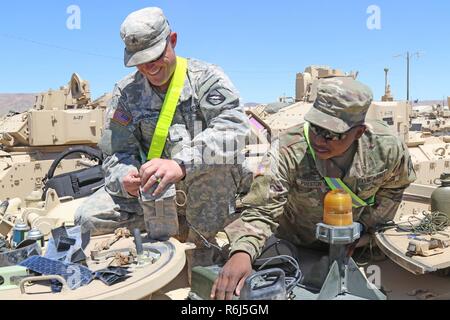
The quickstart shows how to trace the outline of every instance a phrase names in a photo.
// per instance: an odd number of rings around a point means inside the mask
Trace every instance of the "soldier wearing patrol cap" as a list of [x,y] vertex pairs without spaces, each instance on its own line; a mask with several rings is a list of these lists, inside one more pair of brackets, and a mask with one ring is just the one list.
[[[218,66],[192,59],[186,59],[176,56],[177,33],[173,32],[161,8],[150,7],[131,13],[122,24],[120,34],[125,44],[124,62],[127,67],[137,67],[136,71],[126,77],[115,86],[112,100],[106,112],[106,123],[100,146],[106,156],[103,165],[106,185],[90,197],[76,212],[75,221],[82,226],[83,231],[90,230],[93,235],[109,233],[121,227],[149,229],[144,227],[144,214],[153,217],[154,224],[148,223],[152,229],[149,236],[156,239],[176,235],[178,222],[166,218],[178,214],[184,216],[190,227],[186,240],[195,243],[198,248],[190,255],[190,266],[198,264],[212,264],[213,251],[205,247],[203,237],[212,242],[217,232],[236,217],[234,207],[236,194],[242,175],[242,168],[237,160],[238,148],[224,149],[224,146],[241,146],[250,132],[250,127],[239,101],[239,95],[229,79]],[[157,219],[168,222],[159,225]],[[204,154],[214,155],[205,160]],[[176,193],[176,203],[172,201]]]
[[[227,226],[226,231],[230,239],[230,257],[216,281],[211,293],[212,298],[221,299],[230,299],[234,293],[239,294],[245,279],[252,271],[252,263],[260,255],[267,240],[272,236],[288,241],[306,252],[312,248],[319,248],[320,244],[315,237],[316,224],[323,221],[323,201],[326,193],[330,190],[330,186],[324,178],[345,185],[354,193],[357,204],[353,211],[354,220],[362,225],[364,231],[372,233],[381,225],[393,219],[401,201],[404,190],[415,180],[415,174],[407,148],[397,137],[390,133],[387,126],[380,122],[364,120],[372,99],[371,89],[350,77],[339,77],[320,80],[316,99],[311,109],[305,116],[305,123],[291,129],[281,135],[279,149],[266,155],[263,168],[254,179],[251,189],[242,202],[246,208],[239,219]],[[311,273],[318,271],[311,267]]]

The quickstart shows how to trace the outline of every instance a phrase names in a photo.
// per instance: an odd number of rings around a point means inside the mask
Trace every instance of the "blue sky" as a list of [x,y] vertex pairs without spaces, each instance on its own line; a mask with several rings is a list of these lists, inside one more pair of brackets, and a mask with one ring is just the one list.
[[[163,9],[179,39],[176,51],[178,55],[195,58],[220,65],[230,77],[240,92],[244,102],[272,102],[282,95],[293,96],[295,92],[295,75],[310,64],[324,64],[347,71],[359,71],[359,78],[373,89],[376,99],[380,99],[384,89],[384,67],[389,67],[393,95],[398,99],[406,99],[406,59],[393,57],[407,51],[422,52],[421,58],[411,60],[411,99],[439,99],[450,94],[450,2],[438,0],[418,1],[353,0],[343,1],[322,0],[310,1],[289,0],[267,1],[239,0],[217,1],[207,0],[175,1],[155,1],[51,0],[29,1],[16,0],[11,2],[3,1],[0,13],[0,39],[2,44],[0,52],[0,93],[39,92],[66,84],[74,71],[90,81],[93,98],[112,90],[115,83],[131,71],[123,66],[123,45],[119,36],[119,28],[125,17],[133,11],[148,6],[158,6]],[[77,5],[81,11],[81,30],[70,30],[65,26],[70,14],[66,12],[69,5]],[[366,10],[371,4],[380,7],[381,30],[369,30],[366,23],[370,15]]]

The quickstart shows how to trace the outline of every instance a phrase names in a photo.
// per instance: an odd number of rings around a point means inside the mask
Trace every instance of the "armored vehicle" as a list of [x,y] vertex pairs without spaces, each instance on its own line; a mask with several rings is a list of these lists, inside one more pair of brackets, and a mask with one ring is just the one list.
[[[0,120],[0,200],[19,198],[23,200],[33,191],[42,189],[44,179],[54,159],[62,152],[70,147],[75,148],[81,145],[96,146],[102,133],[103,127],[103,113],[111,95],[106,94],[95,101],[91,101],[89,83],[81,79],[77,74],[73,74],[69,83],[57,90],[51,90],[37,95],[33,107],[28,111],[20,113],[11,112]],[[93,162],[85,156],[75,155],[59,162],[57,173],[69,172],[92,166]]]

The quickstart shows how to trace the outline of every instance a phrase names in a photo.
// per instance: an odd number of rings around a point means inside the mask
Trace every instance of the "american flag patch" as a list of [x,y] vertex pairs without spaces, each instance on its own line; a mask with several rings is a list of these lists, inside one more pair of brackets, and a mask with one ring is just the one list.
[[129,113],[125,112],[122,110],[116,110],[112,119],[114,121],[123,126],[127,126],[130,122],[131,120],[131,116]]

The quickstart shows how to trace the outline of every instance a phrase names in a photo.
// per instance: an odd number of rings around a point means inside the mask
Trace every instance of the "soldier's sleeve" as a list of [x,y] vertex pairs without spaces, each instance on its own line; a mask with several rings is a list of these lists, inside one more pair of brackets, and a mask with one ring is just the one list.
[[370,207],[365,208],[360,218],[360,222],[364,225],[365,229],[371,232],[376,231],[378,227],[394,219],[397,210],[402,200],[402,197],[405,190],[411,183],[415,181],[416,177],[410,155],[407,148],[403,143],[399,142],[396,148],[391,149],[393,155],[394,153],[395,155],[392,162],[392,167],[385,181],[376,194],[375,199],[375,205]]
[[128,198],[132,198],[123,187],[123,179],[132,169],[136,169],[140,167],[139,154],[139,143],[134,134],[135,128],[132,120],[132,116],[126,105],[126,98],[122,94],[120,89],[117,85],[113,92],[113,96],[105,115],[105,128],[99,145],[103,152],[105,157],[102,167],[105,175],[105,186],[107,191],[112,195]]
[[243,204],[246,208],[241,215],[242,216],[226,227],[225,231],[230,241],[230,256],[234,253],[240,251],[246,252],[251,256],[253,261],[260,255],[266,241],[274,232],[278,226],[278,219],[283,214],[289,190],[290,183],[288,178],[289,166],[286,154],[279,154],[271,152],[265,156],[259,167],[249,193],[243,200]]
[[202,75],[199,80],[196,89],[199,101],[198,107],[204,121],[203,128],[200,128],[189,144],[184,144],[180,142],[181,149],[176,154],[172,155],[172,159],[181,160],[185,164],[187,174],[191,174],[197,170],[201,170],[214,169],[208,164],[236,164],[243,148],[244,148],[246,139],[250,133],[250,126],[247,118],[240,103],[239,96],[231,82],[222,70],[217,67],[212,67]]

